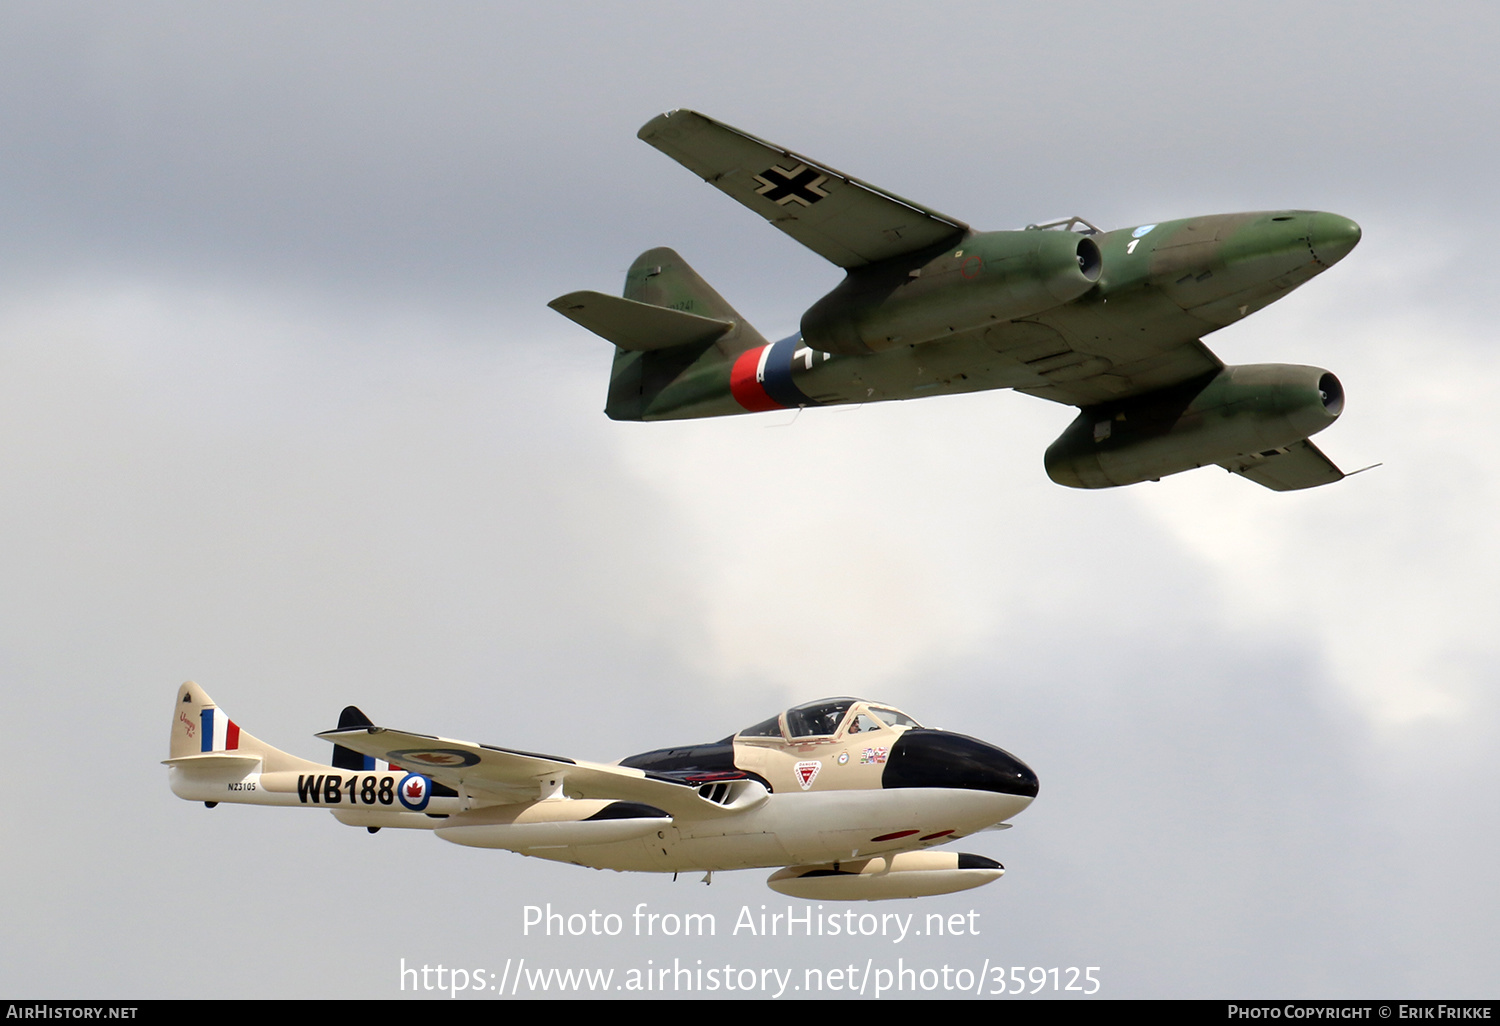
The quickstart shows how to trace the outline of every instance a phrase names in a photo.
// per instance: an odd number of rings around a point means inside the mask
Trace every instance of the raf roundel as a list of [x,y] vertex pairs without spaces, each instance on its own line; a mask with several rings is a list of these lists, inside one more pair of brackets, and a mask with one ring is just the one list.
[[389,762],[401,765],[418,764],[441,768],[458,768],[477,764],[479,760],[472,753],[456,749],[414,749],[389,752]]
[[397,796],[403,807],[414,812],[425,811],[431,796],[431,782],[427,777],[417,774],[408,774],[400,782],[397,788]]

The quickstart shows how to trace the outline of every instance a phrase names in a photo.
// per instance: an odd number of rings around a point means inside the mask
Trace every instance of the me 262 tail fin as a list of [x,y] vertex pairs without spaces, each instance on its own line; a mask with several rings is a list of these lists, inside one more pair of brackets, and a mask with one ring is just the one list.
[[660,247],[640,254],[627,273],[623,299],[595,292],[573,292],[552,301],[548,306],[617,346],[605,413],[614,420],[668,419],[744,412],[731,395],[728,379],[736,357],[768,342],[751,326],[671,248]]

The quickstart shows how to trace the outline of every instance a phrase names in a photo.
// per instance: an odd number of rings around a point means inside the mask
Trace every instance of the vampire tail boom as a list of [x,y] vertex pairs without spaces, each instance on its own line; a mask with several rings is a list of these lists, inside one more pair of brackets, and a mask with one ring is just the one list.
[[[293,756],[262,741],[240,728],[196,683],[188,682],[180,686],[173,712],[168,760],[170,786],[177,797],[214,807],[220,803],[325,808],[344,824],[375,830],[385,826],[430,829],[442,821],[431,817],[458,811],[460,803],[453,791],[434,784],[429,777],[335,746],[334,764],[321,764]],[[368,720],[353,706],[341,716],[341,726],[368,725]]]

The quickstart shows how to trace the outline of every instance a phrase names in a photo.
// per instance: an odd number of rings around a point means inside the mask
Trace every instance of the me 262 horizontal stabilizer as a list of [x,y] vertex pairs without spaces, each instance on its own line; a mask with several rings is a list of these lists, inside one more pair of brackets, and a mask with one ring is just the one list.
[[548,304],[551,308],[624,350],[633,351],[649,351],[717,340],[733,328],[735,323],[591,291],[579,291],[559,297]]

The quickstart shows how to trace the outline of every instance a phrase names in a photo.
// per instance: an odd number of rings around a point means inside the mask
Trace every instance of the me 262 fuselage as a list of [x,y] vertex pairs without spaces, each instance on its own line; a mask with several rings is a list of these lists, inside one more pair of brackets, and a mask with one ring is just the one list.
[[1080,408],[1080,415],[1046,452],[1047,473],[1060,484],[1086,488],[1120,486],[1214,463],[1277,491],[1305,488],[1340,480],[1344,474],[1307,440],[1342,412],[1343,388],[1333,374],[1312,366],[1269,364],[1226,367],[1200,339],[1274,302],[1346,256],[1361,238],[1358,224],[1336,214],[1294,210],[1203,216],[1104,232],[1077,217],[1016,231],[984,232],[692,111],[675,111],[648,122],[639,136],[847,272],[843,281],[804,313],[798,333],[773,343],[765,339],[671,249],[657,248],[642,254],[629,269],[622,297],[575,291],[549,305],[617,346],[605,413],[619,421],[684,419],[1010,388]]
[[[746,349],[727,364],[710,356],[676,372],[658,391],[631,380],[671,374],[662,351],[618,358],[607,412],[619,419],[666,420],[812,406],[861,403],[1006,388],[1082,407],[1082,414],[1046,453],[1046,469],[1056,482],[1082,488],[1124,484],[1293,444],[1331,424],[1343,409],[1343,387],[1327,370],[1295,365],[1223,366],[1197,339],[1255,312],[1327,269],[1349,252],[1361,236],[1357,224],[1334,214],[1289,211],[1207,216],[1094,234],[1062,229],[977,233],[925,260],[860,269],[807,311],[797,335]],[[676,254],[659,249],[646,254],[628,276],[626,293],[692,312],[703,304],[686,290],[673,296],[666,272]]]

